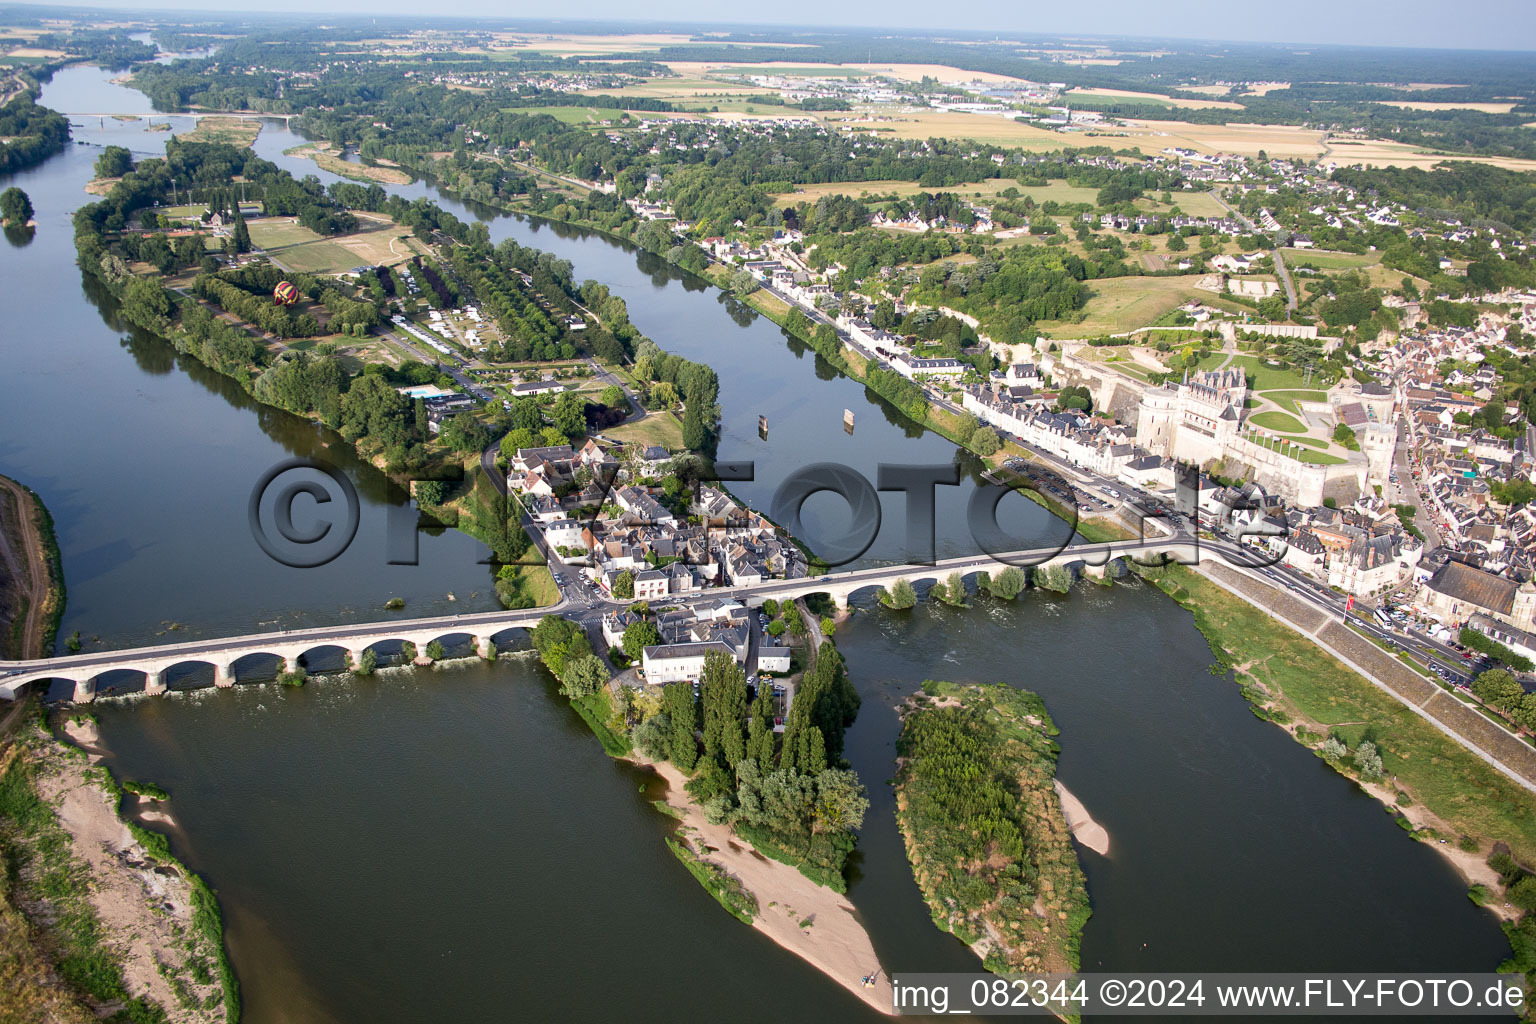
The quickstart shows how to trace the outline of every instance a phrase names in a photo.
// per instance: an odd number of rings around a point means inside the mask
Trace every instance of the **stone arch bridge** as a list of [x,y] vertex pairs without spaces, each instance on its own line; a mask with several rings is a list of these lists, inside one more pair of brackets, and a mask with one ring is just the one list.
[[[300,658],[322,649],[341,649],[355,665],[369,647],[388,642],[410,642],[418,651],[417,664],[430,663],[421,653],[430,643],[453,637],[469,637],[477,654],[485,656],[495,635],[513,629],[532,629],[545,614],[572,614],[589,624],[606,610],[626,606],[628,601],[586,606],[565,599],[553,606],[523,611],[497,611],[395,621],[326,626],[23,661],[0,661],[0,699],[14,700],[39,681],[64,680],[73,683],[76,702],[88,702],[96,696],[98,679],[108,672],[130,671],[144,674],[146,694],[165,693],[167,671],[183,665],[211,665],[215,686],[226,687],[236,683],[235,663],[254,654],[281,658],[287,672],[297,670]],[[1101,578],[1116,560],[1133,559],[1146,564],[1174,561],[1190,564],[1209,557],[1232,565],[1250,565],[1256,553],[1239,552],[1234,544],[1176,535],[1150,540],[1133,540],[1024,550],[995,557],[983,554],[938,560],[933,565],[913,564],[874,567],[790,580],[768,580],[756,585],[707,589],[666,599],[675,606],[729,597],[757,607],[770,598],[781,600],[825,592],[844,609],[855,592],[887,587],[902,578],[916,585],[938,582],[957,572],[963,577],[1012,565],[1034,567],[1060,566]]]

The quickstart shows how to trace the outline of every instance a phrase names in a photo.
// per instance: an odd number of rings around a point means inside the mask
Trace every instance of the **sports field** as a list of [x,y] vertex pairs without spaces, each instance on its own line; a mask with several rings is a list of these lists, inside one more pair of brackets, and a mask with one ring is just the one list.
[[323,238],[289,217],[257,218],[247,222],[253,243],[265,251],[275,264],[295,271],[318,274],[336,274],[361,265],[389,265],[402,262],[417,253],[425,251],[407,230],[385,219],[370,218],[360,214],[361,230],[354,234]]

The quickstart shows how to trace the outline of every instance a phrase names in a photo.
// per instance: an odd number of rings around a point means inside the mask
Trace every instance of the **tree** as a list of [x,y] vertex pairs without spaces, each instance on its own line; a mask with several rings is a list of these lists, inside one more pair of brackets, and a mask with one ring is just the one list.
[[758,280],[747,269],[743,268],[734,272],[729,279],[730,289],[739,296],[744,297],[757,290],[760,286]]
[[748,713],[747,687],[744,673],[733,657],[723,652],[711,652],[706,655],[701,677],[700,698],[704,722],[703,737],[705,755],[729,774],[730,788],[735,789],[734,767],[746,756],[746,733]]
[[888,589],[882,590],[879,599],[886,607],[894,609],[908,609],[914,607],[917,601],[916,593],[911,583],[903,578],[894,581]]
[[615,598],[624,599],[633,599],[635,576],[631,570],[624,570],[618,574],[612,585],[612,593]]
[[33,216],[34,210],[27,193],[13,185],[0,194],[0,218],[6,225],[17,226],[25,225]]
[[1350,450],[1359,450],[1359,443],[1353,429],[1343,422],[1336,424],[1333,434],[1333,440]]
[[820,620],[820,630],[823,635],[829,637],[834,635],[836,626],[834,618],[827,616],[823,616]]
[[955,439],[962,445],[968,444],[976,432],[982,425],[979,419],[973,414],[968,414],[961,417],[955,428]]
[[1188,247],[1181,233],[1174,233],[1169,236],[1167,243],[1168,250],[1174,252],[1185,252]]
[[479,452],[490,443],[490,431],[468,411],[455,414],[442,424],[439,434],[439,439],[455,452],[466,453]]
[[98,178],[117,178],[127,174],[133,167],[131,152],[126,147],[108,145],[96,159],[93,174]]
[[234,217],[234,223],[231,230],[230,243],[233,250],[236,254],[250,252],[252,244],[248,228],[242,213],[237,210]]
[[608,681],[608,670],[602,659],[589,651],[568,660],[561,675],[561,692],[571,700],[576,700],[590,695],[598,691]]
[[671,728],[667,746],[667,758],[683,772],[691,772],[696,764],[697,752],[694,697],[691,685],[684,681],[669,683],[663,688],[662,713],[668,718]]
[[432,640],[427,646],[425,650],[426,657],[435,662],[441,660],[445,655],[445,649],[439,640]]
[[861,828],[869,803],[866,792],[855,771],[848,769],[826,769],[816,774],[816,794],[814,831],[853,831]]
[[692,451],[700,451],[705,447],[707,440],[707,434],[697,401],[689,401],[685,409],[682,431],[682,440],[684,447]]
[[583,410],[586,404],[585,400],[572,392],[566,392],[559,396],[551,412],[551,420],[555,429],[566,438],[573,440],[583,435],[586,431],[586,422]]
[[417,481],[414,486],[416,499],[421,506],[433,506],[442,505],[446,492],[446,487],[443,482],[434,480]]
[[364,649],[354,669],[355,674],[362,676],[370,676],[376,671],[378,659],[377,653],[371,646]]
[[672,409],[677,405],[680,399],[676,388],[671,382],[662,381],[655,384],[650,393],[651,401],[658,409]]
[[1475,696],[1487,704],[1501,710],[1508,711],[1518,707],[1524,695],[1524,689],[1516,679],[1505,669],[1488,669],[1480,674],[1473,682],[1471,688]]
[[1523,910],[1536,910],[1536,876],[1527,875],[1512,884],[1506,891],[1506,896],[1510,903]]
[[1383,777],[1384,771],[1382,759],[1374,743],[1366,739],[1360,743],[1354,754],[1354,763],[1362,779],[1366,781],[1376,781]]
[[991,578],[988,587],[989,592],[992,596],[1006,600],[1012,600],[1027,586],[1027,577],[1020,568],[1010,565]]
[[609,385],[603,389],[600,398],[602,404],[610,408],[622,408],[626,406],[626,398],[622,388],[617,385]]
[[641,658],[644,647],[659,644],[661,639],[658,628],[651,622],[642,620],[630,624],[624,631],[621,646],[625,655],[635,662]]
[[988,426],[975,431],[970,440],[969,445],[973,451],[986,458],[996,453],[1001,446],[1001,441],[997,433],[992,427]]
[[519,449],[528,449],[536,446],[536,439],[532,431],[525,427],[516,427],[509,431],[500,441],[500,452],[509,462],[515,458]]

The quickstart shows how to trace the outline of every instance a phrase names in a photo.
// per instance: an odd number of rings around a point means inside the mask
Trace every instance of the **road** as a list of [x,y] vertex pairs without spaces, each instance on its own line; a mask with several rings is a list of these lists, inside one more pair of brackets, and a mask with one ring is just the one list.
[[1294,312],[1298,304],[1296,293],[1291,277],[1285,265],[1280,248],[1276,247],[1272,251],[1272,255],[1276,274],[1284,286],[1287,296],[1287,308],[1289,312]]
[[1430,551],[1443,545],[1441,534],[1432,509],[1419,491],[1410,456],[1410,439],[1405,419],[1400,424],[1394,455],[1394,471],[1397,479],[1388,483],[1390,501],[1394,504],[1412,504],[1415,508],[1414,523],[1424,535],[1425,551]]
[[[1287,309],[1292,312],[1297,308],[1298,300],[1292,280],[1283,260],[1278,244],[1272,248],[1272,257],[1276,274],[1283,285],[1287,295]],[[1228,204],[1218,191],[1213,190],[1209,193],[1229,214],[1241,222],[1250,233],[1257,234],[1261,233],[1257,225],[1243,214]]]

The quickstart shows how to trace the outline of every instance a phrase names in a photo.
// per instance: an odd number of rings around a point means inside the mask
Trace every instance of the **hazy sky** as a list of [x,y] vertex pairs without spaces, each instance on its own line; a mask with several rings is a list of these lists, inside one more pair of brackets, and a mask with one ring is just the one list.
[[[223,9],[255,9],[270,12],[341,12],[352,14],[468,15],[511,19],[560,17],[685,22],[739,22],[874,28],[942,28],[1011,33],[1067,33],[1312,43],[1536,50],[1536,4],[1531,0],[1284,0],[1262,3],[1198,0],[1100,0],[1079,4],[1030,0],[969,0],[961,4],[937,4],[929,0],[786,0],[738,5],[698,0],[587,0],[571,5],[478,0],[268,0],[255,5],[235,0]],[[87,0],[90,6],[129,11],[220,9],[208,0],[151,0],[150,4],[119,0]]]

